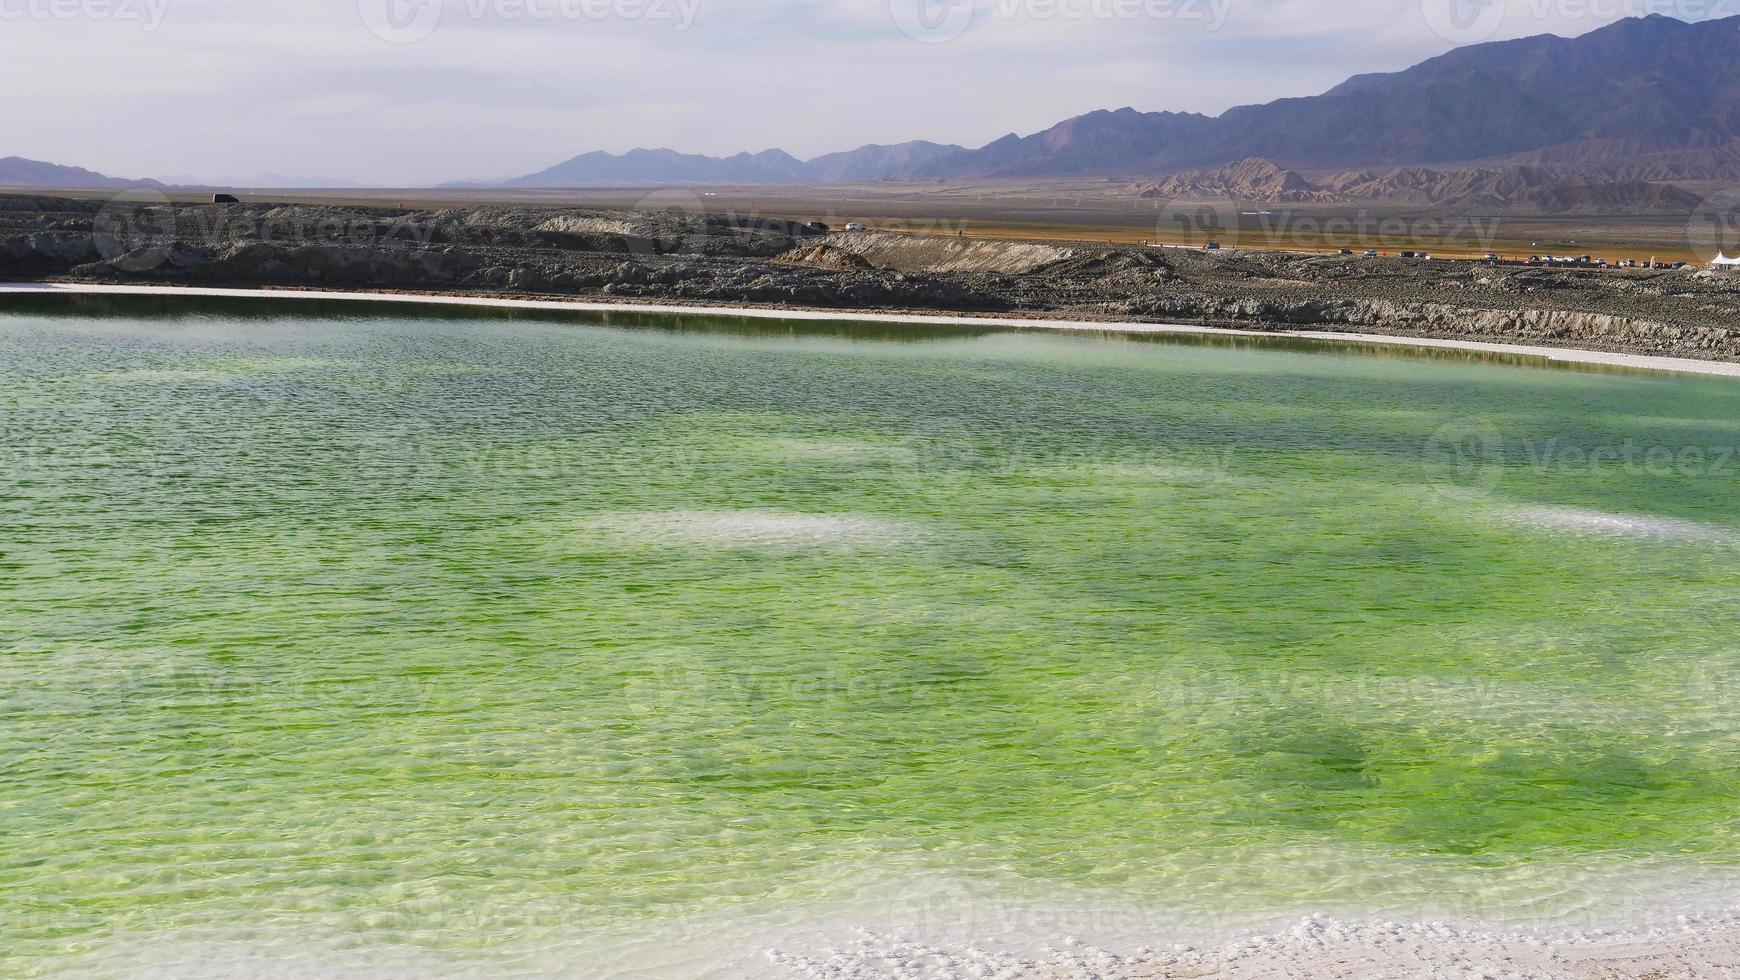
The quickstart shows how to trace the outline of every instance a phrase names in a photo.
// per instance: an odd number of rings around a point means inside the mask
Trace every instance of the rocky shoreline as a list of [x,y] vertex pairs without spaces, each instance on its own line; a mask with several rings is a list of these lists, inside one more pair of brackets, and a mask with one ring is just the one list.
[[1101,321],[1163,322],[1281,331],[1327,328],[1348,333],[1494,342],[1712,360],[1740,360],[1740,276],[1694,270],[1545,268],[1232,249],[1220,251],[833,231],[796,221],[681,211],[616,211],[521,207],[408,210],[353,206],[173,205],[149,195],[104,201],[28,196],[0,197],[0,279],[98,283],[463,292],[502,296],[906,313],[980,314]]

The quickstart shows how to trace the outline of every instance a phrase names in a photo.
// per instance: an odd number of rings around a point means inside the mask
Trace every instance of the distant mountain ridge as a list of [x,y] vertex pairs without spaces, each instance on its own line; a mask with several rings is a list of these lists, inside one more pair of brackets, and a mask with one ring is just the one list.
[[1138,195],[1145,198],[1187,198],[1220,197],[1259,202],[1288,202],[1295,203],[1336,200],[1335,194],[1314,184],[1294,171],[1287,170],[1268,160],[1253,158],[1220,168],[1185,172],[1171,176],[1141,189]]
[[583,154],[540,172],[504,182],[508,187],[572,187],[602,184],[765,183],[786,183],[801,181],[804,164],[782,150],[773,149],[753,154],[747,152],[724,158],[679,153],[668,149],[636,149],[620,155],[598,152]]
[[1613,180],[1698,181],[1734,179],[1740,176],[1740,142],[1715,146],[1663,151],[1641,149],[1626,140],[1590,140],[1483,162],[1492,165],[1540,166],[1563,172],[1575,172]]
[[1617,180],[1740,178],[1740,17],[1690,23],[1658,15],[1622,20],[1573,39],[1547,35],[1461,47],[1400,72],[1357,75],[1323,94],[1231,109],[1221,115],[1116,109],[1091,112],[1030,135],[1010,134],[974,150],[920,143],[924,152],[872,146],[830,157],[851,157],[851,166],[804,164],[779,151],[725,158],[687,157],[680,172],[658,165],[665,151],[639,151],[619,157],[592,153],[510,184],[514,186],[564,186],[564,182],[826,182],[885,179],[977,179],[1097,176],[1143,177],[1214,168],[1258,157],[1287,170],[1319,173],[1425,165],[1537,166]]
[[1217,117],[1122,110],[1090,113],[1028,137],[1012,136],[921,169],[915,176],[962,178],[1061,176],[1073,174],[1140,175],[1219,165],[1253,156],[1272,160],[1286,169],[1323,171],[1497,160],[1535,153],[1565,169],[1595,169],[1646,156],[1740,146],[1740,17],[1692,24],[1656,15],[1621,21],[1573,39],[1547,35],[1460,48],[1401,72],[1355,76],[1323,95],[1234,108]]
[[0,158],[0,187],[74,189],[81,188],[114,189],[139,186],[163,187],[160,182],[149,180],[131,180],[110,177],[84,168],[60,165],[13,156]]
[[[1398,168],[1427,167],[1442,171],[1536,169],[1589,178],[1580,188],[1563,187],[1564,201],[1541,197],[1538,205],[1580,207],[1607,197],[1644,200],[1645,191],[1595,188],[1641,181],[1740,179],[1740,16],[1690,23],[1657,14],[1621,20],[1573,39],[1547,35],[1461,47],[1402,71],[1357,75],[1319,95],[1237,107],[1213,117],[1195,113],[1097,110],[1025,136],[1012,133],[976,149],[924,141],[868,146],[803,161],[777,148],[719,158],[660,149],[585,153],[533,174],[497,182],[470,182],[447,186],[539,188],[1107,177],[1178,180],[1175,187],[1153,191],[1166,197],[1202,193],[1304,201],[1332,186],[1298,187],[1301,174],[1387,173]],[[162,186],[153,181],[126,181],[78,168],[8,157],[0,161],[0,185],[39,188]],[[1279,172],[1220,173],[1252,159],[1265,162]],[[1673,194],[1639,206],[1672,206]],[[1218,189],[1202,182],[1230,181]]]
[[1138,197],[1168,199],[1228,199],[1251,203],[1380,201],[1393,204],[1424,205],[1459,211],[1484,210],[1546,214],[1682,214],[1694,211],[1702,199],[1682,188],[1636,180],[1611,181],[1585,175],[1562,175],[1541,167],[1466,168],[1443,170],[1417,166],[1397,168],[1381,174],[1368,171],[1346,172],[1314,182],[1269,160],[1254,158],[1221,168],[1179,174],[1139,188]]
[[854,150],[830,154],[815,158],[807,164],[812,176],[822,182],[842,182],[884,179],[906,173],[934,162],[965,151],[965,147],[919,140],[895,145],[865,145]]
[[901,173],[963,151],[964,147],[915,141],[896,145],[866,145],[855,150],[830,154],[805,162],[777,149],[722,158],[680,153],[667,149],[636,149],[620,155],[598,152],[583,154],[540,172],[504,182],[501,186],[533,188],[652,184],[750,184],[825,183],[880,179],[884,174]]
[[367,185],[331,178],[309,178],[267,174],[252,178],[176,176],[168,180],[115,178],[82,167],[62,165],[13,156],[0,159],[0,187],[60,189],[119,189],[143,187],[161,189],[176,187],[317,188],[360,188]]
[[1374,199],[1400,203],[1423,204],[1460,211],[1489,209],[1554,214],[1594,213],[1607,214],[1685,214],[1696,209],[1702,198],[1681,188],[1635,180],[1610,181],[1587,175],[1562,175],[1540,167],[1468,168],[1442,171],[1423,167],[1406,167],[1380,175],[1364,172],[1340,174],[1322,181],[1325,189],[1348,200]]

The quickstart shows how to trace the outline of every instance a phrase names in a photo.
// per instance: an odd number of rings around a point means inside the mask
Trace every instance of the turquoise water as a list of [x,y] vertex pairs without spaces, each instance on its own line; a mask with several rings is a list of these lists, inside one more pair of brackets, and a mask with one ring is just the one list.
[[1740,867],[1740,457],[1740,383],[1314,345],[637,318],[558,319],[317,305],[55,301],[0,308],[0,974],[84,973],[167,936],[419,950],[501,974],[549,965],[525,957],[558,941],[748,910],[819,908],[869,881],[895,892],[906,877],[1218,915],[1297,907],[1523,909],[1600,900],[1590,869]]

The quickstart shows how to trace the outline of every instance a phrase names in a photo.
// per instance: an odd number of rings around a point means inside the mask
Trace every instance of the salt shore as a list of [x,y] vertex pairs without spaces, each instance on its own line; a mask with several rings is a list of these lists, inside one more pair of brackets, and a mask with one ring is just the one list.
[[1200,949],[1185,945],[1122,956],[1068,939],[1032,957],[1003,955],[972,947],[936,947],[868,934],[852,945],[811,954],[769,951],[769,961],[803,980],[868,980],[895,977],[1006,980],[1291,980],[1418,980],[1422,978],[1489,978],[1493,980],[1707,980],[1740,977],[1740,915],[1731,913],[1706,920],[1688,920],[1678,927],[1633,933],[1593,933],[1556,938],[1473,931],[1442,923],[1348,923],[1321,917],[1307,918],[1285,933],[1256,937],[1219,947]]
[[884,323],[1147,334],[1208,335],[1307,339],[1334,342],[1455,350],[1537,358],[1547,362],[1594,365],[1690,374],[1740,377],[1740,363],[1498,343],[1312,330],[1267,331],[1155,323],[915,314],[736,307],[514,299],[483,296],[350,291],[288,290],[38,282],[34,283],[0,283],[0,294],[90,294],[360,301],[559,311],[699,315],[756,319]]

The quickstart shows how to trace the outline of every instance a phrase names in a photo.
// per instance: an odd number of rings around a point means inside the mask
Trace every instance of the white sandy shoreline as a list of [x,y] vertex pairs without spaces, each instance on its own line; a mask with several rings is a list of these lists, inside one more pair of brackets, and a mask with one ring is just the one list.
[[969,937],[937,939],[873,927],[808,929],[801,926],[761,947],[750,923],[706,923],[692,933],[653,924],[648,935],[584,931],[533,947],[510,947],[485,956],[458,956],[427,949],[306,933],[292,927],[261,934],[214,935],[196,931],[118,938],[39,976],[87,980],[346,980],[350,978],[488,980],[506,975],[501,956],[516,964],[510,975],[526,978],[694,978],[698,980],[1313,980],[1423,980],[1427,978],[1498,980],[1732,980],[1740,976],[1740,916],[1733,913],[1686,917],[1670,926],[1562,935],[1527,931],[1493,931],[1437,921],[1353,921],[1313,915],[1276,930],[1193,944],[1161,930],[1152,945],[1113,948],[1044,930],[1013,949]]
[[1491,980],[1732,980],[1740,975],[1740,919],[1731,914],[1659,929],[1554,937],[1485,931],[1436,922],[1349,922],[1313,915],[1284,931],[1206,948],[1177,943],[1123,954],[1071,939],[1045,944],[1037,954],[990,952],[975,944],[940,945],[869,933],[851,943],[814,950],[770,950],[764,955],[791,980],[884,980],[891,977],[1009,980],[1406,980],[1445,977]]
[[1313,330],[1264,331],[1179,324],[887,313],[868,311],[795,310],[772,308],[514,299],[480,296],[331,290],[261,289],[72,283],[26,282],[0,284],[0,294],[94,294],[195,297],[333,300],[579,312],[671,314],[759,319],[990,327],[1041,330],[1282,338],[1465,351],[1536,358],[1557,364],[1594,365],[1687,374],[1740,377],[1740,363],[1524,345]]

